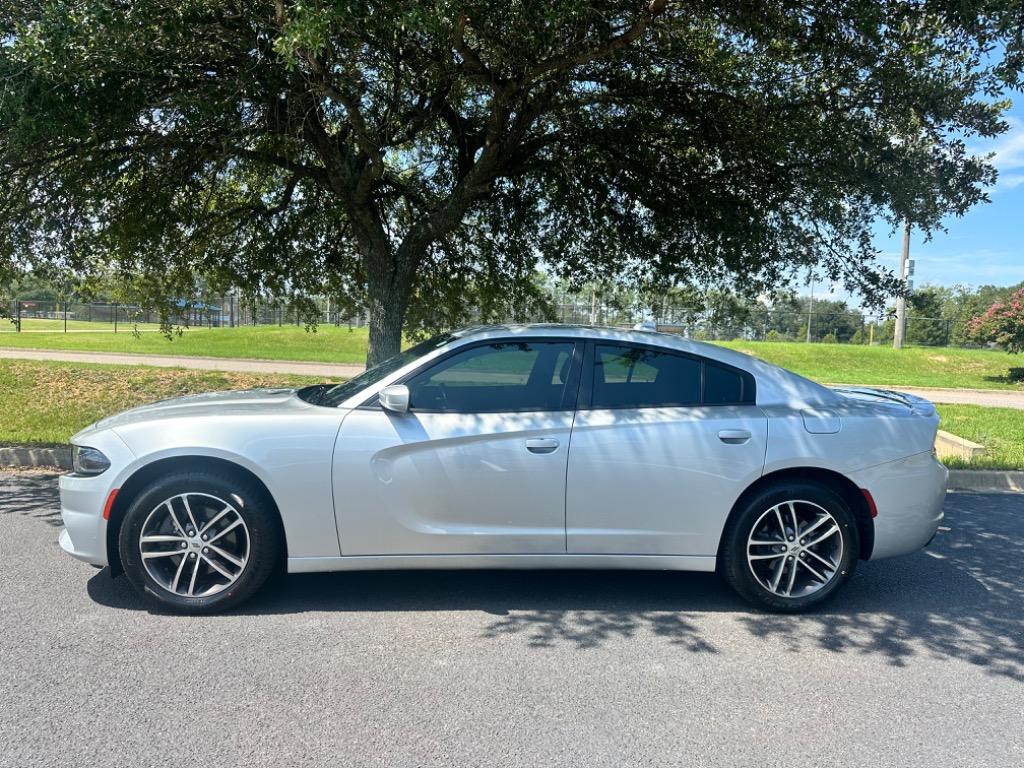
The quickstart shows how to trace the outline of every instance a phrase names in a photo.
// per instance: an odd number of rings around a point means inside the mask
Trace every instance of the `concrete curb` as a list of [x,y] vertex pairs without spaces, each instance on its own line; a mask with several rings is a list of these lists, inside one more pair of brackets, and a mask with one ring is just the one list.
[[72,468],[71,451],[70,447],[13,446],[14,447],[0,447],[0,468],[26,468],[41,467],[68,470]]
[[984,455],[986,447],[967,439],[942,430],[938,430],[935,442],[935,447],[939,457],[953,456],[967,460]]
[[[986,492],[1024,492],[1024,471],[976,470],[950,470],[948,486],[950,490],[966,490]],[[11,446],[13,447],[0,447],[0,469],[50,468],[64,470],[71,470],[71,451],[69,447]]]
[[1024,492],[1024,471],[976,470],[950,470],[948,488],[952,490],[966,490],[988,492]]

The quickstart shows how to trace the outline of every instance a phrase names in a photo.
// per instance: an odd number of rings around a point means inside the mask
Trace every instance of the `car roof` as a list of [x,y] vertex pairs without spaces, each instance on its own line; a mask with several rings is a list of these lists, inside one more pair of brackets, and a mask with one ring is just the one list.
[[507,339],[519,337],[538,337],[579,338],[598,341],[623,342],[655,346],[700,356],[745,370],[755,376],[758,388],[757,401],[759,405],[774,405],[807,406],[833,404],[840,398],[832,390],[792,372],[774,365],[752,355],[715,344],[687,339],[679,335],[649,330],[626,329],[610,326],[576,324],[530,323],[526,324],[501,324],[472,326],[453,331],[452,336],[464,342],[491,339]]

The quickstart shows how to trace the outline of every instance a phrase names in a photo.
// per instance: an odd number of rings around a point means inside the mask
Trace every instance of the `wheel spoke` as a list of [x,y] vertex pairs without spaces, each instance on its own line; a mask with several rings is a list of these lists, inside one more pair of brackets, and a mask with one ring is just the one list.
[[798,563],[806,568],[823,584],[827,582],[828,578],[824,575],[820,573],[804,560],[797,560]]
[[160,534],[143,536],[140,540],[142,544],[156,543],[179,542],[187,540],[183,536]]
[[194,590],[200,563],[200,558],[196,557],[193,562],[194,564],[187,593],[188,596],[194,596]]
[[785,541],[773,540],[774,541],[760,540],[751,540],[747,543],[751,546],[776,546],[781,544],[785,544]]
[[173,580],[170,587],[170,591],[177,593],[178,587],[183,570],[188,558],[182,552],[182,557],[177,569]]
[[211,544],[212,542],[216,541],[238,526],[242,524],[242,520],[240,516],[232,523],[226,527],[217,534],[208,540],[207,544]]
[[793,536],[796,537],[799,532],[799,524],[797,516],[795,504],[791,501],[787,503],[792,521],[793,527]]
[[175,555],[183,554],[183,550],[170,550],[168,551],[155,551],[142,553],[143,559],[149,559],[167,557]]
[[812,541],[809,541],[806,546],[811,547],[816,545],[836,534],[840,530],[837,525],[833,525],[830,529],[820,536]]
[[209,550],[210,549],[222,558],[226,560],[239,568],[243,568],[245,564],[244,560],[237,558],[219,547],[208,543]]
[[192,527],[193,532],[198,531],[199,527],[196,523],[196,520],[189,504],[187,495],[181,495],[182,501]]
[[778,505],[773,508],[775,515],[777,521],[779,526],[780,534],[782,541],[785,541],[787,539],[787,535],[785,525]]
[[234,580],[235,576],[207,556],[201,555],[202,559],[211,567],[229,580],[229,582]]
[[180,533],[182,537],[186,537],[186,534],[179,522],[170,500],[165,502],[171,520],[175,529]]
[[199,534],[202,535],[207,531],[228,513],[232,511],[232,506],[227,506],[222,510],[199,530]]
[[766,560],[784,557],[786,553],[772,553],[774,554],[762,555],[748,555],[748,560]]
[[830,561],[824,558],[820,555],[812,550],[806,548],[805,552],[817,559],[831,570],[836,570],[836,565]]
[[790,570],[790,574],[787,588],[785,594],[787,597],[791,596],[794,587],[796,576],[798,570],[797,565],[797,559],[791,560]]
[[785,570],[787,560],[783,559],[780,561],[778,569],[774,576],[770,586],[771,591],[777,592],[783,574]]
[[800,533],[801,538],[805,537],[825,523],[832,519],[831,516],[826,514],[822,516],[810,526]]

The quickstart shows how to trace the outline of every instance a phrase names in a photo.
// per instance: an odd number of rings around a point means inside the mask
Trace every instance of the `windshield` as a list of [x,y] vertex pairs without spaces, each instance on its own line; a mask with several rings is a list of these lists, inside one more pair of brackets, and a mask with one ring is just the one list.
[[342,383],[328,389],[315,401],[319,406],[336,407],[362,390],[378,382],[395,371],[436,349],[452,341],[455,337],[448,332],[433,337],[418,344]]

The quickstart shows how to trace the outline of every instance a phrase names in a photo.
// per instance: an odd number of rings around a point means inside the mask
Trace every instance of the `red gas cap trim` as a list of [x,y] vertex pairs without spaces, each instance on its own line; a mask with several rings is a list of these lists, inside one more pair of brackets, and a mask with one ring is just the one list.
[[110,493],[105,504],[102,516],[104,520],[108,520],[119,489],[114,488]]
[[878,512],[876,504],[869,490],[865,488],[860,488],[861,491],[867,503],[870,513],[871,518],[877,517]]

